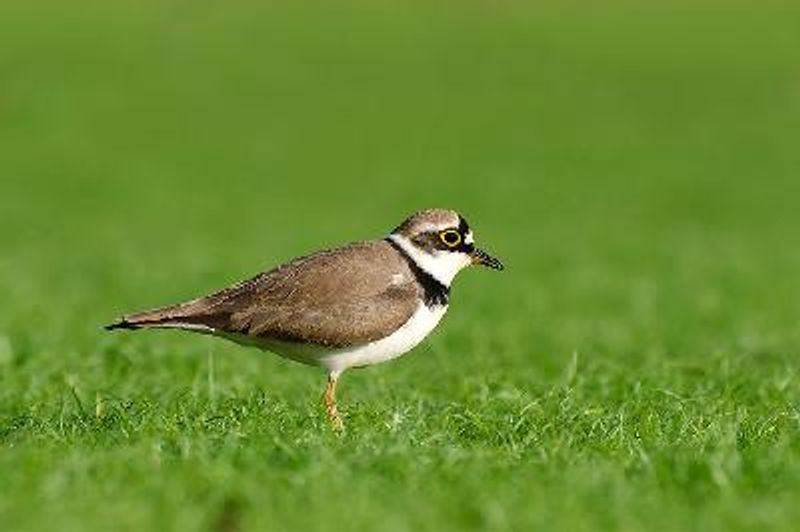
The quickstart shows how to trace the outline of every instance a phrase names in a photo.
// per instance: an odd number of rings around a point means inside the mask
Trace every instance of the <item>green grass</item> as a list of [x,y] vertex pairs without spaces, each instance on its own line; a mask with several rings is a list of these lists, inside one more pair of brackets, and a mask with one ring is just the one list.
[[[800,517],[800,285],[799,210],[800,10],[786,2],[673,2],[645,8],[632,2],[566,7],[468,2],[356,2],[267,8],[254,3],[140,2],[34,4],[15,0],[0,5],[0,527],[4,530],[508,530],[794,530]],[[315,248],[383,234],[414,209],[444,205],[464,211],[482,244],[506,261],[507,272],[469,271],[457,279],[450,313],[430,340],[400,361],[344,375],[339,396],[349,429],[342,438],[330,433],[320,409],[322,372],[209,338],[171,333],[107,334],[99,329],[119,313],[193,297]]]

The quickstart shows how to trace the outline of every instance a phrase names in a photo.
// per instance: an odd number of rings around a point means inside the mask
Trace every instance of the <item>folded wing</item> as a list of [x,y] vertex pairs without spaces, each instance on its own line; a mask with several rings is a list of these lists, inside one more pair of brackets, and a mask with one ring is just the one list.
[[353,244],[301,258],[208,296],[184,303],[128,316],[107,328],[177,328],[209,333],[234,334],[292,342],[310,343],[330,347],[342,347],[367,343],[386,336],[406,322],[416,310],[419,299],[418,288],[408,264],[398,252],[383,240]]

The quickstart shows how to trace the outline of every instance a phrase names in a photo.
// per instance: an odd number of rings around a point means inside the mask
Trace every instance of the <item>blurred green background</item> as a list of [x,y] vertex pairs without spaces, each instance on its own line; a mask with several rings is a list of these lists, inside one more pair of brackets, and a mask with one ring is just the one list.
[[[799,406],[800,224],[800,6],[795,2],[407,2],[33,2],[6,0],[0,6],[0,522],[4,530],[103,530],[355,530],[576,529],[671,530],[794,529],[800,516],[800,417]],[[213,339],[175,334],[107,335],[98,328],[121,313],[193,297],[320,247],[381,236],[416,209],[452,207],[466,215],[482,245],[505,260],[506,273],[466,272],[456,282],[450,314],[433,337],[401,361],[345,375],[339,395],[350,429],[342,439],[330,434],[318,408],[322,373]]]

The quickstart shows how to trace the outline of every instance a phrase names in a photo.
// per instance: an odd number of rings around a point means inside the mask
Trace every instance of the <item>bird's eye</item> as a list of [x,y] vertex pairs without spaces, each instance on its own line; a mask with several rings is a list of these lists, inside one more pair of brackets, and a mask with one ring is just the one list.
[[461,236],[459,232],[451,229],[451,230],[442,231],[439,235],[442,242],[449,247],[455,247],[460,244],[462,240]]

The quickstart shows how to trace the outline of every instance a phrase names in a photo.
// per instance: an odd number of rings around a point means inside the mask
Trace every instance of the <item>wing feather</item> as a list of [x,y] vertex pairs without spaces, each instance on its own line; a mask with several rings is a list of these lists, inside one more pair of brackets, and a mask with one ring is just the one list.
[[402,325],[414,314],[419,300],[418,286],[406,261],[392,246],[382,240],[353,244],[303,257],[208,296],[185,303],[128,316],[114,326],[131,328],[152,327],[182,327],[193,330],[206,327],[206,332],[245,335],[251,337],[317,344],[330,347],[342,347],[366,343],[382,338]]

